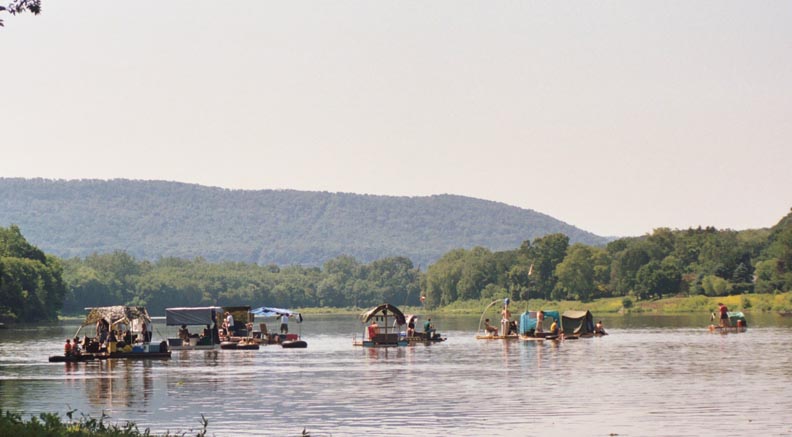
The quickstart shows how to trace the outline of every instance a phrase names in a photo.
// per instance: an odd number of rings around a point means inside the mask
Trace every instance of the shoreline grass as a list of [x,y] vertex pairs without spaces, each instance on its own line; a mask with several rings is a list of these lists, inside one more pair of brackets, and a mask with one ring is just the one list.
[[[590,302],[570,301],[565,300],[559,301],[536,299],[510,301],[510,307],[513,313],[527,310],[554,309],[561,311],[587,309],[593,312],[618,315],[646,313],[651,314],[677,314],[710,312],[715,310],[719,302],[724,303],[731,311],[758,312],[792,311],[792,292],[784,293],[750,294],[727,296],[675,296],[659,299],[639,300],[629,297],[613,297],[596,299]],[[461,315],[480,314],[483,309],[493,301],[502,299],[462,300],[442,307],[430,308],[407,306],[399,307],[403,313]],[[304,314],[340,314],[359,315],[369,308],[328,308],[314,307],[299,309]]]
[[[536,299],[510,301],[512,313],[541,309],[555,309],[560,311],[586,309],[596,313],[603,313],[618,315],[643,313],[654,314],[676,314],[710,312],[716,310],[718,301],[724,303],[731,311],[758,312],[792,311],[792,291],[783,293],[748,294],[728,296],[675,296],[649,300],[636,300],[630,297],[613,297],[596,299],[590,302],[570,301],[565,300],[559,301]],[[404,314],[424,314],[428,313],[450,315],[469,315],[480,314],[483,309],[493,301],[503,299],[482,299],[455,302],[446,306],[433,308],[410,306],[398,306]],[[319,315],[332,314],[357,316],[370,308],[348,308],[306,307],[295,310],[305,315]],[[59,321],[82,321],[84,316],[59,316]]]

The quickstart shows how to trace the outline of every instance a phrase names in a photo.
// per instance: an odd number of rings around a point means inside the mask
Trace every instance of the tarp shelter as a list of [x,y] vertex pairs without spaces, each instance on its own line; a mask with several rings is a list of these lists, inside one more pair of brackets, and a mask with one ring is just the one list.
[[217,320],[217,315],[219,312],[222,316],[223,307],[211,306],[213,307],[190,307],[166,308],[166,325],[170,326],[183,325],[213,325]]
[[301,323],[303,320],[301,313],[295,312],[290,310],[270,307],[260,307],[249,311],[256,316],[269,317],[278,317],[284,315],[294,318],[298,322],[296,323]]
[[[520,334],[525,335],[536,329],[537,323],[537,317],[538,311],[528,311],[521,314],[520,319]],[[550,323],[553,319],[560,320],[559,312],[555,310],[543,310],[544,316],[545,324]]]
[[397,324],[404,325],[406,322],[404,314],[395,306],[389,303],[385,303],[371,309],[361,314],[360,319],[362,323],[368,323],[373,318],[378,317],[387,318],[390,311],[390,316],[396,319]]
[[742,312],[727,312],[727,314],[731,326],[738,326],[738,321],[742,321],[741,326],[743,327],[747,327],[747,322]]
[[111,329],[118,324],[125,324],[131,326],[136,322],[145,322],[150,323],[151,319],[147,312],[146,308],[141,306],[120,306],[85,308],[89,311],[81,326],[85,326],[94,324],[101,320],[105,320],[110,325]]
[[563,312],[561,325],[565,335],[577,335],[594,334],[594,326],[593,317],[590,311],[577,311],[572,310]]

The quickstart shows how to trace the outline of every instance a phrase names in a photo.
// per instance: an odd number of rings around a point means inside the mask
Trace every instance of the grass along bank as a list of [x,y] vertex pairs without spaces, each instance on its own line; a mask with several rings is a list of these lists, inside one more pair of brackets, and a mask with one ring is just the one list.
[[[513,314],[518,314],[526,310],[551,309],[562,311],[587,309],[595,313],[609,313],[616,314],[639,313],[673,314],[710,312],[716,310],[718,302],[724,303],[731,311],[759,312],[792,311],[792,291],[783,293],[750,294],[714,297],[700,295],[685,297],[672,297],[650,300],[639,300],[629,297],[602,298],[587,302],[565,300],[559,301],[536,299],[511,301],[510,307]],[[444,307],[430,308],[397,305],[404,314],[480,314],[494,299],[457,301]],[[318,315],[333,314],[357,316],[370,309],[349,307],[341,308],[317,307],[308,307],[294,310],[305,315]],[[60,316],[59,320],[83,320],[85,316]]]
[[[732,311],[759,312],[786,311],[792,311],[792,292],[784,293],[752,294],[712,297],[700,295],[687,297],[673,297],[651,300],[635,300],[629,297],[620,297],[596,299],[590,302],[570,301],[552,301],[537,299],[532,299],[525,301],[511,301],[510,307],[513,314],[517,314],[526,310],[553,309],[561,311],[586,309],[596,313],[609,313],[616,314],[639,313],[671,314],[713,312],[719,302],[723,303]],[[446,306],[429,310],[416,309],[417,312],[428,312],[440,314],[479,314],[495,299],[481,299],[456,302]]]

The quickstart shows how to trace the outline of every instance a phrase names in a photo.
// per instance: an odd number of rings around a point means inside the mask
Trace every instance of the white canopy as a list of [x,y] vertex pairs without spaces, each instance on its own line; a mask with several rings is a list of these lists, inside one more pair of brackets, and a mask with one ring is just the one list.
[[212,307],[188,307],[166,308],[166,325],[170,326],[179,325],[210,325],[216,322],[216,313],[222,313],[222,307],[210,306]]

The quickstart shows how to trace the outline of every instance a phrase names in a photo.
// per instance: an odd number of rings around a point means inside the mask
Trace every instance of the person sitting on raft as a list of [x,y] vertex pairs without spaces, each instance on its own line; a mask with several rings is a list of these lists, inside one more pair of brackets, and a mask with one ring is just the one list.
[[549,336],[558,336],[559,334],[559,327],[556,319],[554,318],[550,328]]
[[486,319],[485,322],[485,330],[488,335],[492,335],[497,336],[498,334],[498,328],[491,325],[490,323],[490,319]]
[[507,335],[516,335],[518,332],[518,325],[516,320],[512,321],[511,321],[509,325],[509,334]]
[[424,331],[426,336],[426,340],[430,340],[434,337],[435,331],[435,329],[431,321],[431,318],[428,318],[424,323]]
[[190,339],[190,336],[189,331],[186,325],[182,324],[180,329],[179,330],[178,334],[183,343],[189,343]]

